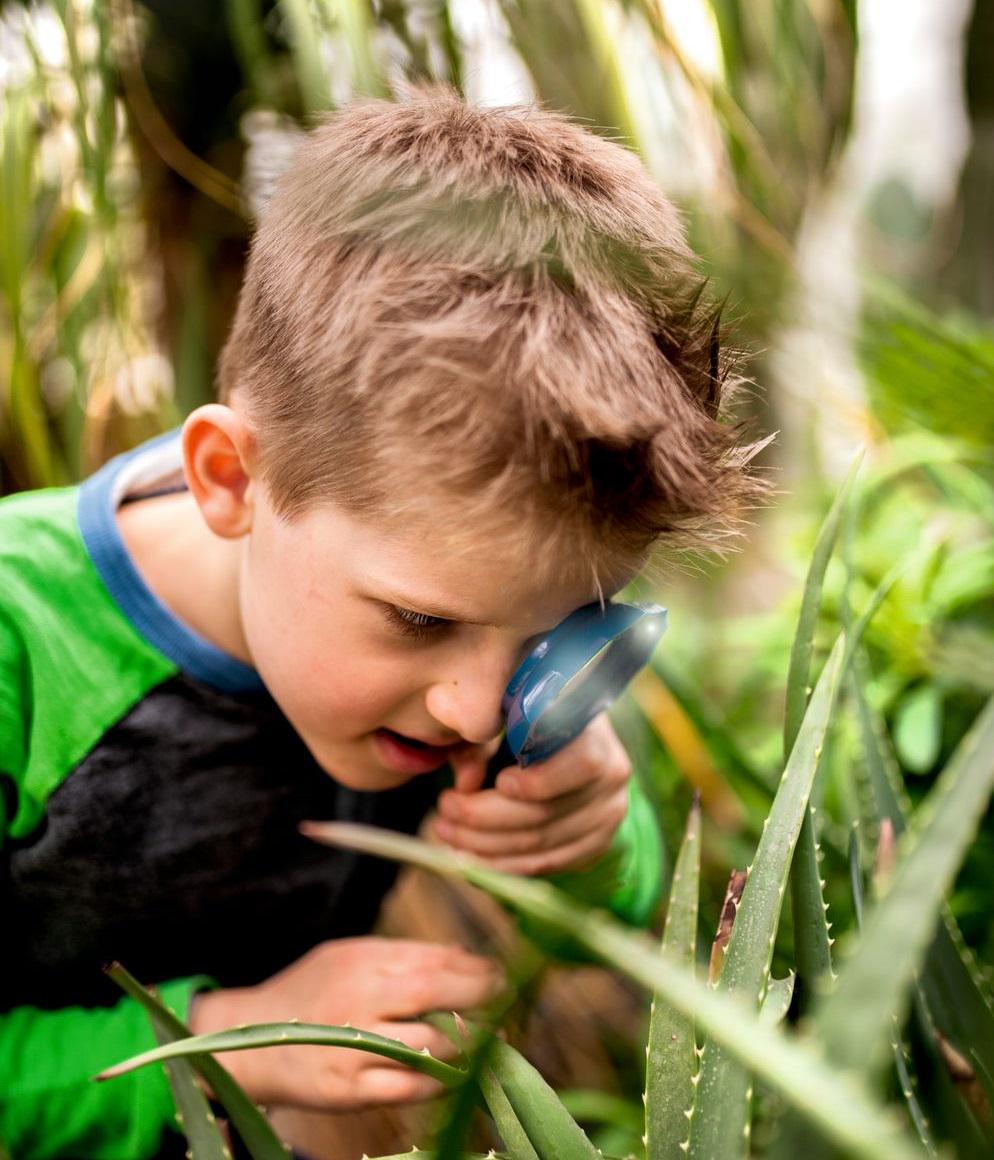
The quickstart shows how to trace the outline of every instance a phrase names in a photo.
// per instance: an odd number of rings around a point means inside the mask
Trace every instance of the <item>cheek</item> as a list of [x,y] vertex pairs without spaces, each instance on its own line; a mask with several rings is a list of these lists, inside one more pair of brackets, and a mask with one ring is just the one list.
[[420,681],[417,667],[384,651],[383,644],[342,597],[341,607],[308,593],[303,586],[278,571],[258,569],[242,587],[242,623],[255,666],[278,705],[300,734],[331,739],[351,737],[375,729],[401,704],[416,695]]

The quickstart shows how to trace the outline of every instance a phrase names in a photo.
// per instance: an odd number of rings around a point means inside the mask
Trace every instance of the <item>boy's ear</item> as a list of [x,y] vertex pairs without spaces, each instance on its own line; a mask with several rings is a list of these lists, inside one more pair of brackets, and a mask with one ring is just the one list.
[[208,525],[215,534],[225,538],[240,538],[251,529],[255,487],[252,472],[255,461],[255,439],[247,423],[235,410],[222,404],[208,404],[195,409],[185,421],[182,431],[184,469],[188,485],[195,498]]

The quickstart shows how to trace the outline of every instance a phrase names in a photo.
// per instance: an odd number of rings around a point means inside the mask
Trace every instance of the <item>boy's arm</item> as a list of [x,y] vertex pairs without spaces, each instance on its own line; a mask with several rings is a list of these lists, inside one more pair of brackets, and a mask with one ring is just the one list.
[[[91,1077],[106,1067],[156,1045],[154,1035],[142,1007],[125,997],[115,1007],[90,1009],[75,1007],[55,1011],[22,1006],[0,1013],[0,1143],[19,1160],[37,1160],[59,1156],[85,1156],[94,1160],[139,1160],[156,1155],[163,1129],[174,1124],[175,1108],[163,1067],[157,1065],[99,1085]],[[24,679],[27,663],[18,634],[0,610],[0,859],[21,794],[31,716]],[[193,992],[211,984],[208,979],[198,977],[163,984],[160,996],[184,1020]]]
[[[98,1085],[91,1077],[110,1065],[156,1045],[145,1011],[132,999],[122,999],[115,1007],[94,1009],[70,1008],[52,1011],[26,1007],[16,1008],[0,1015],[0,1141],[17,1160],[38,1160],[66,1156],[85,1156],[93,1160],[139,1160],[157,1155],[162,1131],[174,1124],[175,1108],[163,1067],[157,1064]],[[192,993],[212,984],[205,978],[196,977],[163,984],[159,989],[162,1000],[181,1018],[185,1020]]]

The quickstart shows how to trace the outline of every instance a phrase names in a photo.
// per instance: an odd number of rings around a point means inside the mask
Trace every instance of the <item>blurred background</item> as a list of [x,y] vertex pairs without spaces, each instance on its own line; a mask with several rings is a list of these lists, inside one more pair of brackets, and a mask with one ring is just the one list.
[[[715,927],[729,867],[747,863],[780,771],[784,683],[805,572],[821,520],[861,447],[865,450],[839,557],[829,569],[819,644],[829,645],[844,607],[858,611],[896,564],[900,572],[868,631],[863,666],[867,692],[912,801],[922,797],[994,685],[994,3],[963,0],[351,0],[56,0],[0,3],[0,493],[71,483],[212,397],[214,364],[232,315],[254,211],[309,120],[360,93],[402,98],[405,84],[425,78],[449,81],[476,103],[545,102],[634,149],[685,213],[694,245],[749,363],[738,413],[777,438],[762,456],[780,491],[774,506],[755,514],[729,559],[665,561],[666,584],[638,591],[669,606],[672,626],[655,664],[616,715],[674,849],[694,789],[700,790],[706,815],[704,927]],[[852,915],[844,869],[849,830],[860,813],[849,771],[864,760],[853,714],[838,714],[819,801],[830,907]],[[951,908],[983,974],[994,960],[994,822],[988,817],[957,882]],[[637,1065],[601,1038],[618,1070]]]

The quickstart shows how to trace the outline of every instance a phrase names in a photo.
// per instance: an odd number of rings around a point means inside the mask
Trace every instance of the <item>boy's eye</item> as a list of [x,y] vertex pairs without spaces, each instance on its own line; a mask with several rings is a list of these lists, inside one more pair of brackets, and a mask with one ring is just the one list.
[[452,621],[389,604],[385,604],[384,608],[389,621],[404,634],[417,639],[422,639],[438,634],[441,629],[453,623]]

